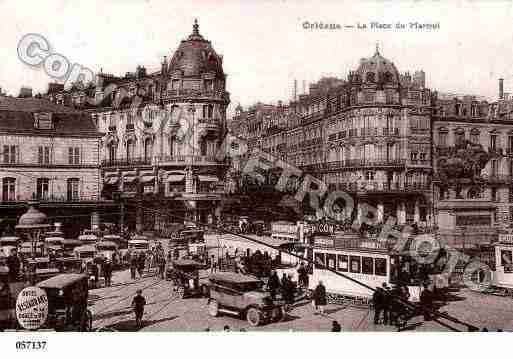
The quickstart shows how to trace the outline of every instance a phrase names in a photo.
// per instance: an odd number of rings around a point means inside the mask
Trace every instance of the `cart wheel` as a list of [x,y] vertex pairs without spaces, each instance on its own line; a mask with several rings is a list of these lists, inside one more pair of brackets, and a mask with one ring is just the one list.
[[208,309],[209,315],[213,317],[217,317],[219,314],[219,305],[217,301],[212,299],[212,300],[209,301],[208,305]]
[[256,308],[252,307],[247,310],[246,315],[246,319],[249,324],[254,327],[258,326],[262,323],[263,315],[262,317],[262,312]]

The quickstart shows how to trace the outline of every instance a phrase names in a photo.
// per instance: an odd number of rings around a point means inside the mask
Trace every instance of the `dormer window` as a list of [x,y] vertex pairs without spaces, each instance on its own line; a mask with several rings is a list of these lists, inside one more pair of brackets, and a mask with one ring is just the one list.
[[41,129],[52,129],[54,128],[52,118],[52,114],[50,113],[35,113],[34,115],[35,119],[34,124],[34,128]]

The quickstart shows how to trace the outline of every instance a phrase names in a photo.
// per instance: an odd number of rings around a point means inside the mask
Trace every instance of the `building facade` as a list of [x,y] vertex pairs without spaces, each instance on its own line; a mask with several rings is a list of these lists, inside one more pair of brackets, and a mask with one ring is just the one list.
[[432,221],[431,177],[432,173],[431,144],[431,91],[425,87],[425,74],[420,70],[412,76],[408,73],[400,74],[393,63],[382,56],[377,49],[373,56],[361,60],[358,69],[350,72],[346,80],[325,78],[310,86],[310,93],[300,95],[298,99],[285,106],[280,104],[273,109],[259,105],[244,112],[239,108],[231,124],[233,133],[247,140],[250,150],[259,149],[281,158],[323,181],[331,191],[342,190],[353,194],[357,202],[370,204],[378,209],[378,222],[392,214],[400,223],[415,222],[425,226]]
[[[120,77],[101,73],[97,75],[96,83],[66,90],[50,84],[48,96],[54,103],[70,103],[76,107],[88,108],[100,132],[105,134],[101,140],[100,153],[104,198],[119,198],[123,204],[123,222],[133,229],[162,231],[168,222],[183,222],[184,218],[191,220],[214,221],[224,187],[223,179],[227,166],[224,161],[218,161],[215,156],[224,138],[226,131],[226,109],[230,101],[229,94],[226,90],[226,75],[223,70],[223,59],[199,32],[199,25],[195,21],[192,34],[182,41],[170,58],[165,57],[158,72],[148,73],[144,67],[138,66],[136,72]],[[167,210],[169,215],[161,213],[161,209]],[[96,100],[91,104],[91,97]]]
[[100,212],[108,208],[109,204],[100,199],[101,181],[99,163],[99,147],[101,135],[89,115],[63,106],[53,104],[46,100],[31,98],[0,97],[0,148],[2,152],[0,157],[1,165],[0,173],[2,188],[0,203],[2,209],[3,227],[9,226],[12,230],[18,217],[26,211],[27,201],[38,201],[42,210],[55,221],[70,225],[65,227],[68,234],[75,234],[81,229],[90,227],[92,222],[96,221]]

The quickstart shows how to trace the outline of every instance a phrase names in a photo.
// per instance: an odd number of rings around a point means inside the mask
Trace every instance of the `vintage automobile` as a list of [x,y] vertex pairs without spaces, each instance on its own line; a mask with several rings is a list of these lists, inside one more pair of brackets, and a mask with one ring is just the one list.
[[115,242],[103,240],[97,243],[96,242],[96,246],[97,254],[98,254],[109,260],[115,265],[118,263],[114,263],[114,255],[118,249],[118,245]]
[[55,267],[62,273],[77,273],[81,272],[82,268],[82,260],[78,258],[74,257],[60,257],[55,259]]
[[50,251],[53,251],[57,253],[60,252],[62,253],[63,249],[63,244],[64,238],[60,237],[56,237],[52,236],[53,237],[46,237],[44,241],[46,253],[50,253]]
[[93,244],[97,242],[99,237],[94,234],[82,234],[78,236],[78,240],[84,245],[89,244]]
[[49,257],[39,257],[37,258],[30,258],[26,260],[26,274],[27,278],[30,283],[34,284],[38,282],[52,277],[60,273],[58,268],[52,268],[53,262],[52,264]]
[[83,245],[83,243],[77,239],[64,239],[62,243],[63,247],[63,251],[65,256],[73,256],[74,254],[74,249],[82,245]]
[[189,259],[178,259],[172,261],[166,271],[166,279],[172,281],[173,285],[173,293],[182,298],[200,295],[208,295],[208,287],[204,285],[200,285],[199,276],[199,270],[205,268],[205,265],[199,262]]
[[128,247],[129,251],[137,253],[142,252],[147,252],[149,249],[149,241],[146,239],[132,239],[128,241]]
[[20,244],[18,252],[25,255],[30,256],[35,256],[40,257],[44,256],[44,242],[40,241],[36,242],[29,241],[31,242],[24,242]]
[[13,249],[17,248],[20,243],[20,238],[15,236],[3,236],[5,237],[0,237],[0,255],[9,256],[11,253],[12,249]]
[[213,274],[209,278],[209,291],[208,312],[213,317],[218,316],[220,312],[244,317],[251,326],[256,326],[267,323],[279,321],[284,318],[285,312],[283,303],[272,299],[269,293],[263,290],[263,282],[255,277],[229,272],[222,272]]
[[48,318],[45,327],[59,331],[90,331],[92,327],[92,314],[88,307],[88,276],[81,274],[60,274],[54,277],[38,283],[37,286],[45,290],[48,298]]
[[122,237],[123,236],[112,234],[108,234],[103,236],[103,241],[110,241],[116,243],[119,249],[126,249],[128,248],[128,244],[127,240]]
[[97,253],[96,247],[93,245],[81,245],[83,246],[79,246],[74,249],[74,256],[77,258],[82,260],[82,261],[87,263],[93,261]]

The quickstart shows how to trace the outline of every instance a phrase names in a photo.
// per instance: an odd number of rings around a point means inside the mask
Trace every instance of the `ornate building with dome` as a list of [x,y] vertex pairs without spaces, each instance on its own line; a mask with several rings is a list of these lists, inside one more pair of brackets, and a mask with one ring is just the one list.
[[[102,73],[97,74],[95,84],[78,85],[68,91],[55,84],[50,84],[47,96],[54,102],[73,105],[91,111],[100,132],[104,133],[101,144],[100,153],[103,184],[102,197],[120,200],[125,205],[121,209],[124,223],[132,230],[154,230],[163,231],[167,222],[183,222],[183,217],[193,220],[214,221],[224,187],[223,179],[227,166],[225,162],[216,160],[215,155],[223,140],[226,132],[226,110],[231,98],[226,90],[226,76],[223,70],[223,58],[214,49],[211,43],[200,34],[199,24],[195,21],[192,32],[169,57],[164,57],[159,71],[148,73],[145,67],[138,66],[135,72],[121,77]],[[157,210],[168,209],[178,217],[155,214]],[[96,99],[96,104],[86,100],[92,96]]]
[[430,121],[431,91],[425,87],[425,74],[418,70],[413,76],[408,73],[400,74],[394,64],[380,54],[377,48],[373,56],[361,59],[357,70],[349,72],[346,80],[325,78],[310,86],[309,94],[303,94],[286,106],[278,105],[273,112],[267,108],[265,114],[261,105],[244,112],[240,108],[231,124],[234,132],[247,140],[251,149],[261,149],[287,161],[326,183],[330,191],[341,190],[351,193],[358,203],[366,203],[378,209],[378,219],[381,223],[390,214],[400,223],[416,223],[426,225],[431,222],[433,204],[430,183],[432,171],[431,158],[431,130]]

